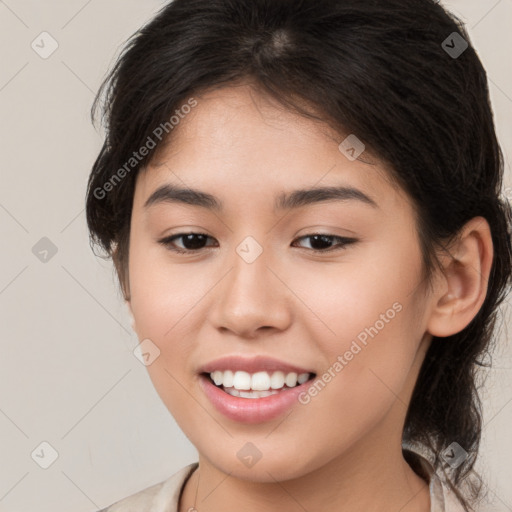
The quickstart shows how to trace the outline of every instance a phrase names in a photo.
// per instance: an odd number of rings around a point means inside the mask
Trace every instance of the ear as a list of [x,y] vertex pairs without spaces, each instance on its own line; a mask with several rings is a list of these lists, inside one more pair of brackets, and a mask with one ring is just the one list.
[[482,217],[474,217],[461,230],[459,239],[449,247],[449,253],[441,257],[443,272],[438,278],[432,298],[431,313],[427,326],[427,331],[431,334],[438,337],[446,337],[457,333],[463,330],[477,314],[485,300],[493,257],[493,247],[491,233],[488,222]]

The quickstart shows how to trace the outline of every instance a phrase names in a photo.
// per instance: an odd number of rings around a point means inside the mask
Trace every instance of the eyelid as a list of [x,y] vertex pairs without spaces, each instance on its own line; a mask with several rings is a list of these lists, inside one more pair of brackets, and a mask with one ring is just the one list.
[[183,254],[197,254],[205,249],[190,250],[178,248],[169,248],[174,239],[178,239],[188,235],[204,236],[208,239],[214,239],[206,233],[189,231],[187,232],[181,232],[174,234],[168,235],[156,241],[172,252]]
[[351,245],[359,241],[357,238],[338,235],[333,234],[329,233],[315,232],[311,232],[300,236],[294,239],[293,243],[298,240],[306,238],[311,238],[315,236],[324,236],[331,239],[341,241],[341,244],[336,245],[333,247],[324,250],[316,249],[309,249],[301,247],[303,249],[305,249],[309,252],[316,255],[335,253],[345,250],[347,246]]
[[[312,254],[319,255],[327,253],[338,252],[342,251],[348,246],[358,242],[358,238],[342,236],[329,233],[315,232],[310,232],[295,238],[292,242],[292,246],[296,241],[317,236],[324,236],[340,242],[338,245],[324,250],[320,249],[311,249],[300,247],[299,248],[304,249]],[[214,239],[213,237],[205,233],[199,232],[190,232],[181,232],[171,235],[170,235],[158,240],[159,243],[172,252],[182,254],[194,255],[209,249],[208,246],[200,249],[184,249],[173,247],[171,245],[175,239],[179,239],[189,235],[205,236],[208,239]]]

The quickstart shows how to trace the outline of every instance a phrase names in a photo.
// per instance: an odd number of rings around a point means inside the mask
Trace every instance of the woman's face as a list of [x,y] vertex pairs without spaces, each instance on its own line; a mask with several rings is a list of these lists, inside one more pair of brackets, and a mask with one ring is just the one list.
[[[427,332],[429,305],[422,279],[420,249],[412,206],[404,194],[387,180],[384,168],[348,158],[353,152],[338,149],[344,137],[338,139],[326,126],[283,110],[255,93],[247,86],[225,88],[205,94],[173,130],[173,143],[137,179],[132,213],[129,253],[130,302],[137,334],[151,354],[147,367],[154,386],[174,418],[202,456],[225,473],[260,481],[298,477],[341,457],[359,457],[364,451],[377,456],[400,445],[404,416],[430,336]],[[264,355],[317,374],[285,408],[269,411],[257,403],[275,398],[234,398],[220,390],[225,407],[236,409],[235,399],[249,405],[253,412],[226,414],[216,408],[206,392],[201,367],[224,356],[251,357]],[[193,204],[198,197],[190,194],[182,201],[161,194],[147,206],[146,201],[162,185],[195,190],[214,196],[221,207],[212,209],[211,203]],[[278,199],[299,189],[316,189],[322,187],[343,187],[357,190],[334,197],[302,195],[306,200],[279,207]],[[207,237],[178,237],[164,245],[160,240],[192,231]],[[185,255],[171,249],[189,250]],[[306,235],[329,235],[323,239]],[[363,151],[361,160],[370,160]]]

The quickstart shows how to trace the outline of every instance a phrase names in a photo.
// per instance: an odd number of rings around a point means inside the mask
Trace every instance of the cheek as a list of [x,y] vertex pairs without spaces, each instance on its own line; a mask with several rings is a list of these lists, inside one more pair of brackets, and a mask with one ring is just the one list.
[[[416,288],[420,278],[421,265],[420,254],[411,241],[407,248],[400,250],[391,242],[376,244],[353,253],[347,253],[347,257],[335,262],[308,262],[281,272],[283,279],[300,300],[296,302],[297,313],[304,314],[304,325],[316,329],[312,339],[321,340],[336,350],[376,324],[380,333],[404,329],[402,318],[409,313],[397,313],[397,308],[409,312],[414,305],[412,301],[417,297]],[[364,333],[360,338],[364,340]]]
[[174,268],[171,273],[169,265],[151,258],[151,250],[139,251],[135,250],[131,262],[130,279],[132,307],[137,329],[137,335],[140,341],[148,339],[159,349],[159,355],[146,369],[155,389],[168,409],[185,431],[191,427],[181,424],[180,420],[187,417],[191,398],[188,391],[190,376],[193,371],[191,358],[191,354],[194,347],[192,341],[197,338],[191,328],[190,319],[194,317],[194,304],[198,302],[205,291],[204,287],[199,290],[190,280],[193,276]]
[[130,288],[132,300],[132,307],[140,334],[150,337],[152,335],[159,339],[172,335],[181,318],[185,316],[187,312],[206,290],[204,277],[199,278],[197,268],[189,264],[171,264],[164,249],[136,233],[131,242],[129,264]]
[[356,410],[363,404],[374,403],[387,404],[401,389],[411,369],[422,334],[422,311],[424,303],[418,285],[421,273],[421,261],[419,252],[411,240],[408,247],[398,251],[393,243],[359,255],[357,261],[348,259],[340,265],[325,266],[321,272],[302,272],[300,280],[295,278],[292,287],[299,297],[307,297],[304,319],[301,326],[309,330],[307,337],[316,342],[324,357],[327,376],[334,383],[329,385],[332,400],[344,402],[344,406],[339,410]]
[[194,311],[194,306],[205,293],[206,287],[195,284],[198,280],[186,265],[175,265],[171,267],[165,257],[165,252],[158,247],[154,248],[149,242],[139,243],[138,236],[133,236],[130,249],[129,268],[131,300],[131,305],[135,319],[137,336],[141,342],[148,339],[159,349],[159,356],[146,368],[157,391],[173,409],[186,399],[181,385],[184,380],[182,376],[191,371],[190,352],[192,348],[191,342],[195,337],[190,328],[190,313]]

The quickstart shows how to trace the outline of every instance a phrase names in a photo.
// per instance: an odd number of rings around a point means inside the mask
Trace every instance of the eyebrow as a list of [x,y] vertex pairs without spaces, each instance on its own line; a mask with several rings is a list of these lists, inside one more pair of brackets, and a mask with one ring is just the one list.
[[[374,200],[357,188],[346,186],[325,186],[306,189],[301,189],[279,194],[275,200],[274,211],[296,209],[305,206],[322,202],[333,201],[346,201],[353,200],[361,202],[375,208],[379,208]],[[180,203],[212,210],[219,212],[223,211],[223,203],[215,196],[196,189],[184,188],[169,184],[165,184],[157,188],[144,203],[145,210],[153,205],[164,203]]]

